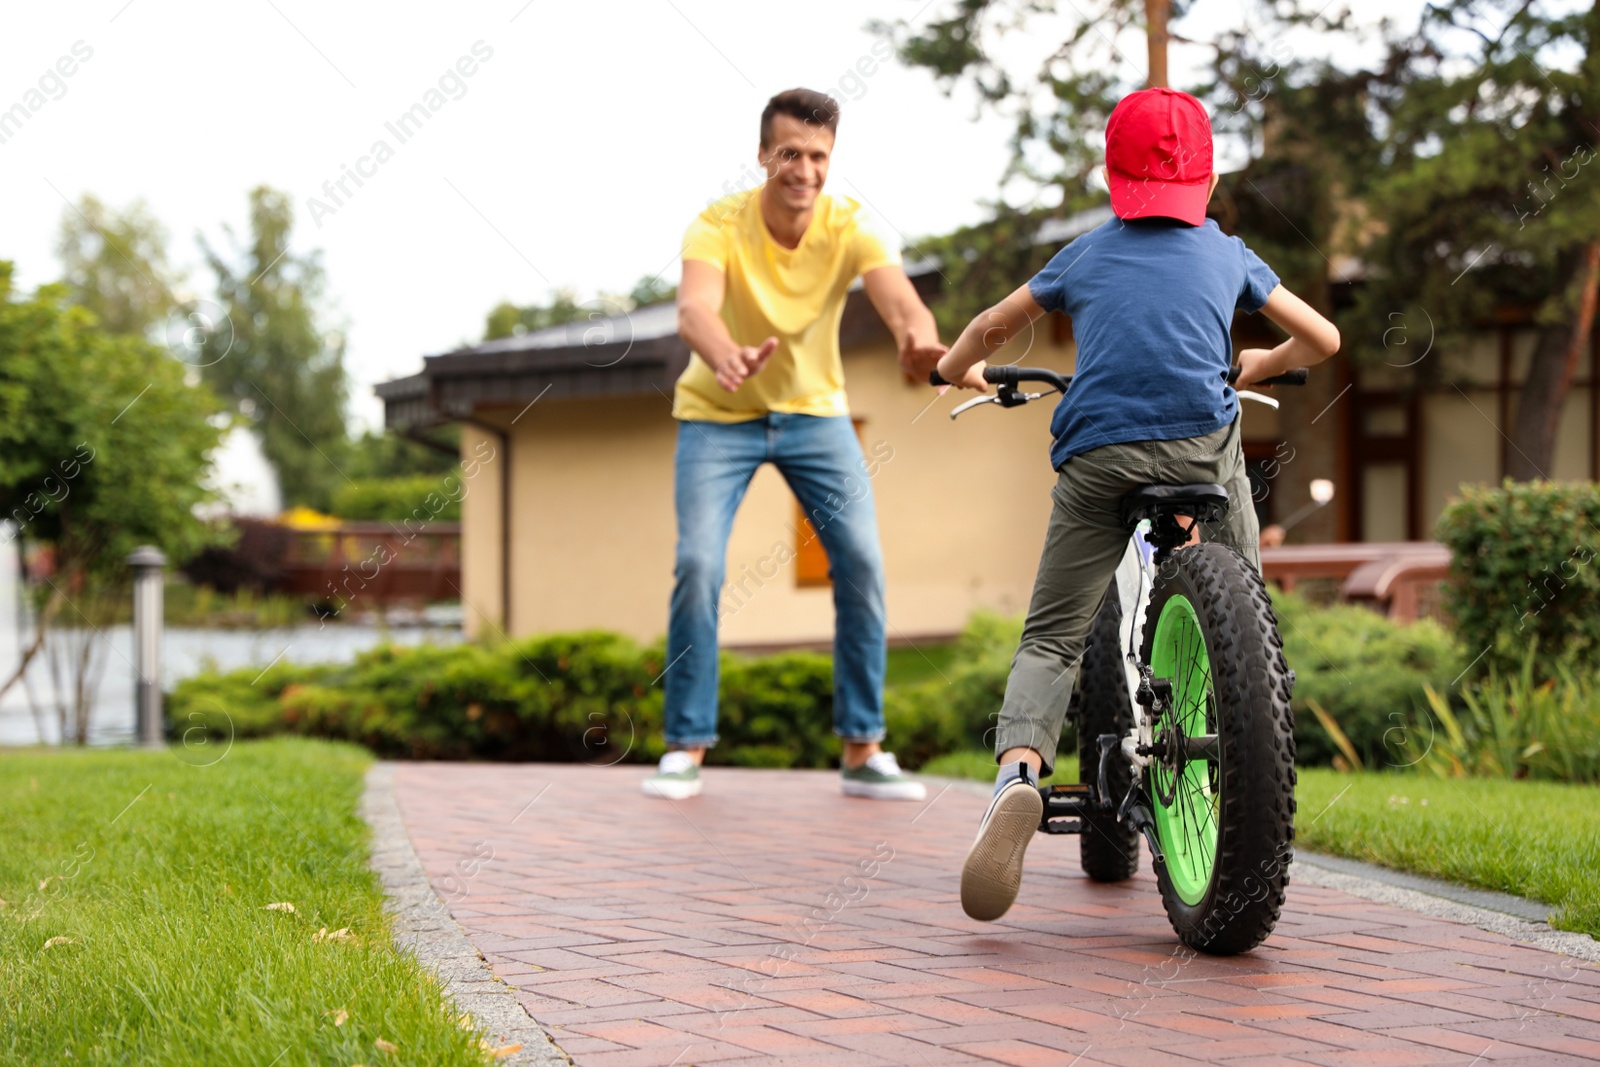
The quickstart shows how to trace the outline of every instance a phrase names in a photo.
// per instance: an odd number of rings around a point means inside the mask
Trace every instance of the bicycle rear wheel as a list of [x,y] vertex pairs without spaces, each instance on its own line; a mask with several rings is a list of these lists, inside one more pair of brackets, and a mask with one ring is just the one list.
[[[1114,577],[1093,625],[1083,659],[1077,705],[1077,726],[1080,782],[1098,785],[1100,752],[1097,738],[1102,734],[1126,735],[1133,727],[1133,715],[1121,645],[1120,631],[1122,616],[1117,584]],[[1141,838],[1134,826],[1116,821],[1116,809],[1131,787],[1132,771],[1119,747],[1108,761],[1106,780],[1110,810],[1093,810],[1083,816],[1080,843],[1080,865],[1089,878],[1103,883],[1129,879],[1138,869]]]
[[1156,581],[1148,611],[1143,654],[1155,678],[1171,682],[1170,704],[1154,725],[1154,755],[1145,772],[1145,784],[1165,862],[1157,871],[1162,900],[1175,931],[1186,945],[1211,954],[1228,955],[1250,950],[1269,935],[1280,914],[1293,853],[1295,768],[1290,701],[1292,684],[1267,590],[1259,574],[1239,554],[1222,545],[1204,544],[1176,550]]

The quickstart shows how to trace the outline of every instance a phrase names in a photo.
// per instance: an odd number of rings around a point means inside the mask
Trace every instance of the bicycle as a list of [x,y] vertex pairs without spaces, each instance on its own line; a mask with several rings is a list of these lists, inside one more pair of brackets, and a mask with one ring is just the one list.
[[[1091,628],[1069,717],[1076,719],[1081,782],[1038,787],[1045,803],[1039,833],[1080,835],[1080,864],[1092,881],[1123,881],[1137,872],[1141,839],[1148,845],[1165,910],[1180,941],[1197,951],[1228,956],[1253,949],[1271,933],[1281,913],[1293,851],[1296,778],[1290,702],[1295,676],[1286,664],[1271,602],[1261,575],[1231,547],[1195,540],[1198,524],[1218,519],[1230,503],[1223,485],[1144,485],[1123,497],[1120,513],[1130,532],[1129,543]],[[956,406],[951,418],[985,404],[1018,407],[1069,388],[1072,378],[1040,367],[990,366],[983,377],[998,390]],[[1303,367],[1260,384],[1299,385],[1308,377]],[[1275,399],[1244,390],[1238,395],[1276,407]],[[1023,382],[1052,386],[1043,392],[1022,392]],[[930,383],[948,384],[934,370]]]

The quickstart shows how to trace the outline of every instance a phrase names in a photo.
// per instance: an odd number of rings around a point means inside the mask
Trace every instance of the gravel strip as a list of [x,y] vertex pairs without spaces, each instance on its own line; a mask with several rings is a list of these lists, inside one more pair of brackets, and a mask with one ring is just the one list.
[[395,945],[402,951],[409,952],[440,978],[445,993],[487,1033],[489,1042],[496,1047],[520,1043],[522,1049],[495,1062],[506,1067],[570,1067],[571,1059],[554,1044],[547,1033],[527,1013],[509,986],[496,977],[432,888],[409,839],[393,794],[394,763],[375,762],[367,774],[360,813],[373,831],[371,866],[380,874],[386,894],[385,908],[393,917]]

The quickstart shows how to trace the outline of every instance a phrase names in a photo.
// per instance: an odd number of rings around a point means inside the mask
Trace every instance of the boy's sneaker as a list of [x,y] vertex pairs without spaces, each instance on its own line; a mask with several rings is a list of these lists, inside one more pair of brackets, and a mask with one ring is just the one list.
[[1003,916],[1015,900],[1020,886],[1024,853],[1037,830],[1043,816],[1043,801],[1037,789],[1036,777],[1024,763],[1024,773],[1004,783],[993,799],[963,866],[961,881],[962,908],[969,917],[982,921],[993,921]]
[[701,782],[698,765],[683,751],[674,750],[666,753],[660,760],[656,774],[642,782],[644,794],[675,800],[698,796],[701,792]]
[[895,756],[887,752],[878,752],[871,756],[858,768],[841,768],[841,782],[844,795],[877,799],[923,800],[926,796],[926,786],[905,775],[898,766]]

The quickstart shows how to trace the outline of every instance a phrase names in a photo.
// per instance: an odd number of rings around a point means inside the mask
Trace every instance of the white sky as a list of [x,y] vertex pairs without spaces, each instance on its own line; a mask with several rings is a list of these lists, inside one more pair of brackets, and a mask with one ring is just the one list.
[[[142,197],[170,231],[172,259],[190,269],[186,296],[213,295],[193,238],[198,231],[224,247],[223,222],[244,233],[247,190],[262,182],[292,193],[297,205],[296,252],[322,249],[336,317],[348,330],[353,417],[366,425],[382,421],[371,384],[420,369],[420,357],[480,338],[485,314],[499,299],[532,303],[557,288],[624,291],[646,273],[677,281],[677,243],[690,217],[753,165],[759,110],[771,93],[796,85],[837,91],[845,110],[829,190],[865,200],[908,239],[980,220],[1007,158],[1008,122],[991,116],[974,122],[971,98],[946,99],[927,74],[889,62],[841,89],[841,77],[872,50],[867,20],[944,13],[951,0],[814,0],[797,8],[728,0],[622,0],[612,3],[334,4],[297,0],[95,0],[86,3],[9,5],[0,42],[0,112],[13,105],[79,40],[94,53],[0,150],[0,258],[13,260],[23,289],[58,277],[55,241],[64,202],[89,191],[116,207]],[[494,52],[420,131],[404,145],[385,129],[479,41]],[[396,152],[343,206],[314,225],[306,202],[382,137]],[[1061,39],[1044,23],[1007,46],[1021,57]],[[1220,18],[1237,17],[1237,0],[1203,0]],[[1144,63],[1141,41],[1121,41],[1129,63]],[[1198,9],[1181,28],[1197,36],[1207,15]],[[1174,52],[1175,83],[1185,60]]]

